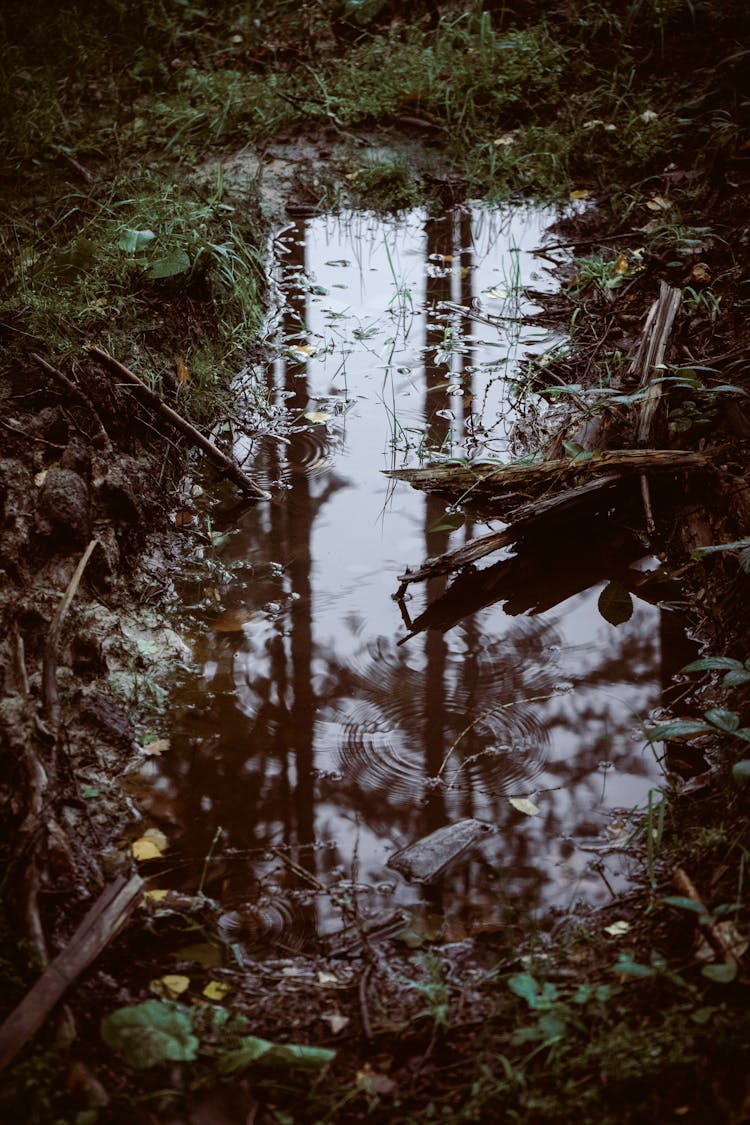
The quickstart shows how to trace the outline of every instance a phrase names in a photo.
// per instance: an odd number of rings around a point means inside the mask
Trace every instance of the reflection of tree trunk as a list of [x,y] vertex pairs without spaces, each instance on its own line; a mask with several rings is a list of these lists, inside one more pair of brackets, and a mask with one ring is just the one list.
[[[294,751],[296,768],[295,775],[294,804],[297,844],[314,842],[313,727],[315,703],[311,679],[312,649],[312,617],[311,552],[310,543],[314,511],[310,491],[309,475],[303,470],[293,473],[291,494],[285,508],[287,520],[287,537],[285,558],[290,559],[289,572],[293,590],[297,596],[291,611],[291,681],[293,700],[288,746]],[[308,381],[291,372],[286,366],[286,389],[295,393],[287,401],[294,412],[304,413],[308,400]],[[297,287],[289,299],[296,321],[307,325],[306,297],[303,290]],[[301,239],[294,239],[289,256],[290,264],[305,269],[305,246]],[[306,858],[311,863],[315,854],[311,852]]]

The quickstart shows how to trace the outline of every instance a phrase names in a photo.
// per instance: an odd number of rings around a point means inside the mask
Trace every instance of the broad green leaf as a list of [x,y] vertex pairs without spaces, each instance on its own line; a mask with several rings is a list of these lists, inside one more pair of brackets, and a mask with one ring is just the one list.
[[738,730],[740,722],[739,716],[735,713],[725,709],[715,708],[705,712],[705,716],[706,720],[719,729],[728,733],[733,733]]
[[530,974],[524,973],[521,973],[512,975],[508,980],[508,985],[515,994],[527,1001],[530,1007],[534,1007],[536,1002],[539,989],[536,981]]
[[598,600],[598,608],[601,616],[613,626],[617,626],[628,621],[631,617],[633,612],[633,602],[630,594],[618,580],[612,580],[602,591]]
[[727,672],[722,681],[725,686],[736,686],[750,681],[750,672],[743,668],[739,670]]
[[131,228],[124,228],[120,236],[118,243],[118,247],[129,255],[133,256],[141,252],[156,236],[153,231],[148,229],[144,230],[138,230]]
[[663,903],[677,908],[687,910],[702,915],[706,914],[705,906],[686,896],[667,896],[662,899]]
[[684,666],[681,670],[682,673],[709,670],[744,670],[744,667],[740,661],[727,657],[705,657],[692,662]]
[[750,783],[750,760],[742,760],[733,764],[732,771],[733,778],[737,784],[744,785]]
[[701,971],[702,976],[716,983],[730,983],[735,980],[737,973],[737,965],[734,963],[725,963],[723,964],[713,964],[704,966]]
[[292,1068],[319,1069],[327,1065],[336,1056],[336,1051],[331,1049],[290,1044],[276,1044],[260,1037],[248,1036],[242,1039],[240,1047],[224,1054],[218,1061],[218,1068],[221,1074],[232,1074],[243,1070],[254,1063]]
[[647,733],[648,741],[656,741],[673,739],[707,733],[712,729],[707,723],[699,720],[673,720],[651,729]]
[[460,528],[464,525],[466,517],[463,513],[457,512],[446,512],[436,523],[429,528],[430,533],[447,531],[451,532]]
[[168,255],[152,262],[146,271],[147,276],[156,279],[163,279],[180,275],[189,271],[191,266],[189,255],[183,250],[176,250]]
[[558,1015],[554,1013],[548,1013],[541,1016],[539,1020],[539,1028],[544,1033],[545,1042],[550,1043],[559,1040],[564,1036],[567,1029],[565,1021]]
[[637,962],[633,961],[629,954],[622,953],[613,967],[614,972],[639,978],[646,978],[656,976],[656,970],[650,966],[643,965]]
[[150,1000],[134,1006],[122,1008],[112,1013],[103,1020],[101,1026],[101,1035],[107,1045],[118,1051],[129,1065],[135,1068],[143,1069],[170,1061],[192,1061],[197,1057],[200,1041],[193,1033],[191,1016],[189,1012],[175,1004],[157,1000]]

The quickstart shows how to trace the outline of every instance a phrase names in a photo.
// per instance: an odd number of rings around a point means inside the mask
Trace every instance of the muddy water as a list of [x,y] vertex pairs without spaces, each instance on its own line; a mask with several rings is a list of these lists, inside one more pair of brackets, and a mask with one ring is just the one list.
[[[193,667],[174,690],[170,752],[144,769],[142,802],[173,845],[170,879],[185,890],[202,889],[223,904],[225,937],[253,954],[310,947],[358,916],[376,925],[406,925],[412,933],[450,938],[531,918],[544,925],[580,900],[600,904],[627,884],[633,809],[643,808],[662,775],[637,723],[661,703],[664,684],[687,658],[675,614],[635,597],[632,619],[615,628],[598,613],[598,597],[609,579],[654,566],[626,531],[604,518],[592,540],[591,528],[488,563],[480,579],[436,580],[394,601],[401,571],[487,530],[472,517],[453,531],[443,502],[386,479],[381,470],[446,457],[511,459],[533,447],[545,406],[522,387],[522,357],[563,343],[520,321],[536,308],[524,292],[551,284],[533,254],[553,216],[540,210],[494,211],[476,208],[432,219],[419,211],[393,222],[365,214],[300,221],[279,233],[272,248],[278,307],[267,328],[272,360],[241,377],[267,411],[262,434],[235,439],[248,471],[273,491],[273,502],[228,512],[214,527],[218,555],[233,577],[197,593]],[[429,886],[410,882],[386,863],[393,853],[440,828],[474,817],[494,827]]]

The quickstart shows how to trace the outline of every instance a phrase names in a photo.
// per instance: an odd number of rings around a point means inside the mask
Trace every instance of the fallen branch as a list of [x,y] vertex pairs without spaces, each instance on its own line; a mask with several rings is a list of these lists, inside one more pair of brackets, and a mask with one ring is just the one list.
[[57,667],[60,636],[64,620],[77,591],[86,566],[94,549],[98,544],[98,539],[93,539],[89,543],[64,593],[50,627],[46,640],[43,658],[42,682],[45,717],[56,746],[59,733],[60,713],[57,680]]
[[406,572],[398,577],[402,584],[397,594],[397,598],[401,597],[409,584],[439,576],[469,565],[514,542],[538,524],[579,504],[590,495],[610,487],[618,482],[620,478],[614,475],[594,479],[583,485],[570,489],[541,501],[527,503],[506,514],[503,518],[511,525],[503,530],[483,536],[426,562],[418,570]]
[[703,454],[680,450],[637,450],[606,451],[586,459],[559,459],[541,462],[506,465],[478,464],[469,466],[437,465],[422,469],[387,470],[384,475],[406,482],[423,491],[446,493],[458,503],[470,498],[495,501],[508,500],[507,493],[525,493],[541,491],[555,485],[564,485],[572,479],[580,481],[609,474],[621,476],[651,472],[695,471],[706,468],[710,463]]
[[727,943],[719,925],[709,920],[711,916],[710,910],[706,906],[689,876],[683,869],[678,867],[673,873],[673,884],[679,892],[701,907],[704,912],[705,920],[698,919],[701,929],[705,935],[706,939],[725,964],[738,965],[738,958],[731,946]]
[[139,897],[143,886],[143,879],[137,874],[128,879],[122,875],[106,889],[86,915],[64,950],[52,962],[24,998],[0,1026],[0,1070],[4,1069],[16,1056],[40,1027],[65,992],[119,932]]
[[106,352],[92,345],[88,345],[85,350],[101,362],[103,366],[137,389],[144,400],[159,416],[177,429],[204,453],[239,488],[245,493],[264,500],[270,499],[270,494],[245,475],[236,462],[226,455],[212,442],[196,429],[179,414],[166,405],[135,373]]
[[94,445],[103,450],[111,450],[111,441],[93,404],[78,385],[36,353],[30,353],[30,357],[44,372],[58,383],[67,393],[73,399],[93,417],[97,427],[97,433],[92,440]]

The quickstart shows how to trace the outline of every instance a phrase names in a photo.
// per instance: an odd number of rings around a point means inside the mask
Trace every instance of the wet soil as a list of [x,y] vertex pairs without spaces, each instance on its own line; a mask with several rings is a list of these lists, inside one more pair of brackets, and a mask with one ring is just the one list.
[[[5,372],[4,455],[0,463],[3,685],[0,719],[3,741],[4,858],[10,872],[4,925],[26,936],[12,963],[8,1007],[25,993],[37,963],[64,947],[81,916],[111,879],[132,865],[132,845],[148,823],[162,827],[184,850],[145,862],[141,869],[167,896],[152,901],[73,989],[70,1004],[80,1040],[71,1054],[91,1067],[74,1096],[91,1105],[93,1072],[106,1076],[112,1120],[133,1113],[127,1074],[115,1072],[97,1034],[100,1014],[151,995],[150,982],[174,971],[189,974],[191,998],[216,980],[232,988],[234,1010],[251,1016],[253,1034],[338,1047],[340,1075],[362,1098],[337,1119],[394,1119],[393,1097],[422,1108],[433,1097],[468,1097],[479,1029],[493,1019],[496,974],[518,968],[532,910],[545,896],[549,858],[539,861],[526,814],[508,808],[507,796],[537,800],[560,780],[530,768],[497,787],[518,856],[490,851],[449,877],[449,899],[406,886],[394,903],[387,855],[444,822],[415,807],[474,713],[464,705],[448,719],[444,701],[462,691],[459,670],[472,658],[472,684],[503,705],[520,690],[552,694],[571,668],[538,668],[532,683],[495,681],[509,648],[547,655],[552,641],[544,618],[505,635],[491,618],[468,645],[466,617],[455,653],[441,630],[431,631],[417,666],[354,624],[349,651],[323,667],[306,616],[312,596],[310,541],[313,500],[334,504],[347,494],[329,448],[342,440],[336,408],[356,392],[306,384],[307,363],[286,353],[289,402],[294,413],[331,415],[296,427],[282,456],[270,454],[276,435],[260,436],[257,466],[288,487],[274,527],[254,505],[238,520],[218,504],[179,494],[185,455],[154,433],[152,418],[89,361],[63,366],[86,398],[75,401],[28,360]],[[660,568],[633,624],[616,635],[637,692],[617,721],[625,738],[634,712],[674,703],[672,676],[690,657],[684,631],[714,652],[744,658],[748,598],[735,551],[695,560],[691,550],[746,536],[748,420],[740,400],[719,400],[687,429],[665,425],[664,443],[707,451],[716,472],[691,492],[678,480],[656,497],[657,533],[640,555],[623,531],[598,549],[598,567],[557,541],[523,557],[524,577],[502,575],[504,600],[517,588],[522,609],[542,602],[553,554],[557,601],[593,588],[595,601],[618,559],[659,558]],[[663,275],[701,291],[696,265],[703,262],[729,313],[714,324],[699,306],[679,323],[675,357],[742,384],[747,352],[744,289],[749,276],[746,216],[731,193],[713,206],[712,225],[733,236],[731,261],[718,236],[676,268],[652,255],[613,302],[595,286],[581,297],[570,280],[573,266],[555,265],[569,286],[532,298],[562,337],[577,306],[575,346],[546,366],[539,380],[587,385],[605,339],[632,348]],[[253,552],[252,597],[236,578],[225,586],[200,567],[194,587],[214,601],[213,629],[202,652],[203,680],[172,674],[187,652],[166,624],[166,602],[191,597],[183,577],[195,540],[173,527],[192,509],[220,535],[239,526],[228,560]],[[533,924],[556,937],[586,917],[587,943],[570,942],[567,971],[595,975],[611,965],[615,951],[602,926],[615,918],[631,922],[634,945],[643,922],[625,882],[610,889],[600,880],[585,912],[552,894]],[[247,743],[271,747],[275,737],[312,751],[313,714],[320,698],[335,713],[336,749],[323,773],[268,774],[271,797],[256,831],[264,778],[252,777],[239,789]],[[257,1088],[239,1080],[219,1094],[182,1090],[191,1108],[172,1120],[273,1120],[270,1107],[289,1104],[290,1088]],[[395,567],[444,550],[450,532],[430,531],[445,513],[445,503],[423,500],[412,529],[385,537]],[[703,800],[724,766],[708,745],[669,747],[672,785],[703,777]],[[593,212],[557,222],[558,242],[612,245],[605,220]],[[430,770],[405,754],[409,724],[428,725],[439,714],[443,728]],[[399,746],[383,746],[377,707],[406,698],[410,711]],[[339,581],[316,594],[341,607],[342,591],[364,589],[360,562],[341,559]],[[97,540],[57,639],[54,619],[85,547]],[[452,1031],[435,1030],[435,971],[446,984]],[[624,657],[610,648],[589,679],[605,684],[622,675]],[[495,893],[509,865],[526,900],[517,911]],[[619,811],[641,801],[655,779],[648,773],[611,803]],[[586,778],[603,778],[600,733],[591,730]],[[417,681],[437,660],[444,673],[431,698],[420,701]],[[569,415],[551,435],[586,446],[580,418]],[[286,676],[299,705],[280,724],[278,697]],[[138,731],[171,737],[165,758],[135,740]],[[266,699],[236,706],[263,667]],[[326,838],[314,826],[313,800],[334,825]],[[169,773],[182,774],[184,809],[176,811]],[[169,1111],[139,1108],[137,1120],[170,1120]],[[491,889],[481,911],[472,906],[477,880]],[[330,523],[330,552],[350,511]],[[435,263],[433,282],[453,283],[444,263]],[[227,827],[227,805],[216,808],[216,781],[238,827]],[[578,739],[589,713],[566,717]],[[622,524],[632,533],[637,510],[624,504]],[[285,793],[294,816],[285,827],[280,811]],[[603,823],[597,818],[589,834],[600,847]],[[498,1051],[508,1037],[499,1026],[491,1032]],[[609,432],[623,435],[623,420],[609,417]],[[361,623],[380,614],[353,605]],[[395,614],[387,579],[380,600]],[[591,527],[584,521],[575,534],[588,545]],[[167,723],[160,708],[166,690],[172,701]],[[538,577],[530,604],[528,574],[536,566]],[[487,719],[486,744],[502,735]],[[555,759],[567,760],[571,746],[563,739]],[[717,862],[709,875],[718,891],[722,876]],[[186,627],[208,619],[201,605]],[[287,247],[305,229],[287,227]],[[458,797],[463,817],[478,810]],[[286,664],[277,651],[290,634]],[[372,459],[364,438],[354,448]],[[630,853],[644,861],[642,841]]]

